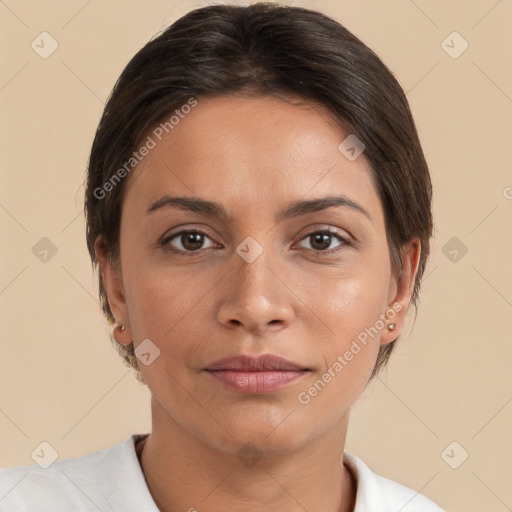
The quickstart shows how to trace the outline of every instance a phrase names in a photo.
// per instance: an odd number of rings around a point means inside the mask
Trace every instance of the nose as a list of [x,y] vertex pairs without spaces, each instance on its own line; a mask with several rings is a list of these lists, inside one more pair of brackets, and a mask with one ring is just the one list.
[[290,324],[294,315],[292,292],[283,278],[275,261],[271,265],[266,256],[265,250],[253,261],[248,263],[236,253],[233,254],[232,272],[224,280],[223,297],[218,313],[218,320],[229,329],[239,328],[255,334],[279,330]]

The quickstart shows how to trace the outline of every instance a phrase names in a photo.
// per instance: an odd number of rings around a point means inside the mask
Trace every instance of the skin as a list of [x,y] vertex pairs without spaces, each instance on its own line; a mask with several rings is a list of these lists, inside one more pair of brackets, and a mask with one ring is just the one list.
[[[160,349],[160,356],[147,366],[138,363],[152,395],[152,430],[142,453],[142,466],[151,492],[159,510],[258,511],[353,511],[355,500],[355,485],[350,472],[342,462],[350,409],[368,383],[380,346],[395,339],[403,326],[419,261],[420,245],[416,238],[404,248],[404,272],[398,281],[392,275],[382,207],[365,154],[350,162],[337,147],[347,136],[323,107],[307,101],[298,105],[267,97],[218,97],[198,100],[197,106],[157,144],[129,176],[123,202],[120,237],[121,269],[113,268],[97,242],[96,250],[113,315],[126,329],[115,334],[119,343],[138,345],[148,338]],[[302,378],[276,392],[256,395],[233,392],[202,371],[211,361],[239,354],[276,354],[311,369]],[[397,302],[403,307],[393,318],[396,330],[381,329],[307,405],[299,403],[298,394],[309,389],[361,333]],[[345,205],[276,222],[274,216],[292,201],[342,194],[361,205],[371,218]],[[226,219],[168,207],[146,214],[149,205],[165,194],[199,197],[220,202],[229,213]],[[161,237],[196,228],[207,234],[193,245],[186,236],[177,236],[166,244],[191,256],[177,255],[156,244]],[[249,264],[235,250],[247,236],[254,238],[264,251]],[[251,467],[244,464],[237,452],[249,442],[262,454]],[[350,240],[348,245],[334,235],[323,244],[309,234],[315,229],[329,227]]]

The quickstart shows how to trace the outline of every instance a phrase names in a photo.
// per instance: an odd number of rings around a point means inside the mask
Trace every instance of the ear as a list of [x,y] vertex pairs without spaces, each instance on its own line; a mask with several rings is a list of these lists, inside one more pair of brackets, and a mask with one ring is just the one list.
[[[107,256],[105,245],[100,234],[96,240],[94,246],[95,253],[100,265],[100,269],[110,308],[114,317],[119,324],[114,331],[114,336],[118,342],[127,345],[132,341],[131,329],[129,321],[129,316],[124,291],[121,268],[118,268],[112,264]],[[125,329],[121,331],[119,325],[124,325]]]
[[[397,279],[393,277],[390,284],[390,292],[388,298],[388,308],[387,323],[383,330],[380,340],[383,345],[394,341],[398,336],[404,325],[412,294],[421,254],[421,242],[416,238],[409,242],[402,248],[401,255],[403,267],[403,271],[401,277]],[[396,326],[394,330],[390,330],[386,327],[393,322]]]

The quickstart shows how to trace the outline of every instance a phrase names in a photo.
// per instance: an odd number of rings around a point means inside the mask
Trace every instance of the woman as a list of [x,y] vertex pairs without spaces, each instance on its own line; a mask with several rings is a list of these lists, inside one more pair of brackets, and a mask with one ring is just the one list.
[[416,305],[433,229],[429,172],[405,95],[392,74],[369,48],[333,19],[313,10],[260,3],[245,7],[210,6],[189,12],[140,50],[123,71],[107,103],[93,143],[86,182],[87,245],[93,264],[99,267],[99,289],[103,310],[112,326],[114,345],[152,395],[152,433],[134,434],[118,445],[83,456],[54,462],[49,468],[17,467],[0,472],[0,509],[12,511],[44,510],[203,511],[317,511],[321,512],[440,511],[439,507],[419,493],[376,474],[357,456],[344,451],[350,408],[368,384],[385,365],[402,330],[410,304]]

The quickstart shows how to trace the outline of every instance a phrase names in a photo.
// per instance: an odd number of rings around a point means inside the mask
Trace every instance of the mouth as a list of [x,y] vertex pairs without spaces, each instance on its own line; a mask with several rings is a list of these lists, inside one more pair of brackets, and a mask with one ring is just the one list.
[[241,355],[217,360],[206,367],[204,371],[216,381],[233,391],[252,394],[262,394],[278,391],[292,384],[311,372],[311,369],[283,358],[269,354],[258,356]]
[[220,359],[208,365],[204,370],[211,371],[223,370],[242,371],[299,371],[310,370],[308,368],[284,358],[270,354],[264,354],[259,356],[241,355]]

